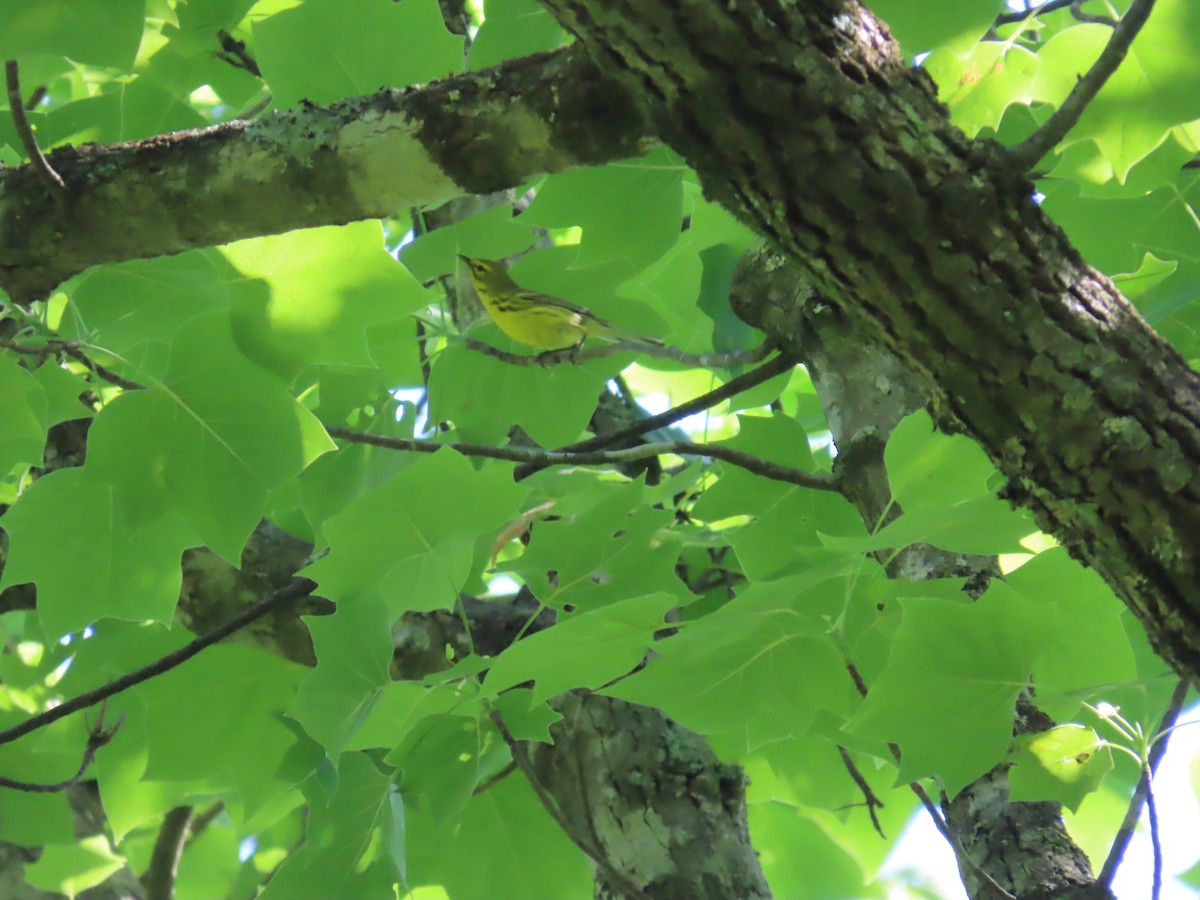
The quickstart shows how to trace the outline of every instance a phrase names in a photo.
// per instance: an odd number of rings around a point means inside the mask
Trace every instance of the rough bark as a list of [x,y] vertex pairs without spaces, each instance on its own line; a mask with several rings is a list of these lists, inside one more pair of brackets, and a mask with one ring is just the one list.
[[201,130],[175,133],[135,143],[58,149],[48,156],[67,186],[62,196],[52,196],[32,165],[0,172],[0,287],[20,304],[42,298],[59,283],[93,265],[170,254],[289,230],[377,218],[470,193],[485,193],[509,188],[541,173],[639,155],[653,143],[630,97],[601,77],[589,59],[575,48],[524,58],[483,72],[460,75],[419,88],[387,90],[325,107],[309,106]]
[[1032,186],[997,144],[969,140],[951,124],[926,75],[907,67],[885,27],[852,0],[815,0],[787,6],[773,2],[693,3],[675,0],[542,0],[613,78],[643,100],[659,135],[695,167],[707,192],[794,259],[819,288],[931,384],[943,424],[963,429],[979,442],[1010,480],[1009,495],[1033,510],[1040,524],[1078,558],[1095,568],[1144,624],[1156,649],[1186,678],[1200,673],[1200,549],[1193,539],[1200,526],[1200,379],[1172,347],[1156,335],[1107,278],[1089,266],[1032,199]]

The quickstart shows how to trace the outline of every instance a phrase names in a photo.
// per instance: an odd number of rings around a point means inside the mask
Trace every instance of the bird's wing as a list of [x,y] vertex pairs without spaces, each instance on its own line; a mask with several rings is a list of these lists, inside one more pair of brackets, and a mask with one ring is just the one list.
[[610,326],[607,322],[592,312],[587,308],[548,294],[526,290],[522,290],[517,293],[517,297],[535,306],[542,306],[560,310],[577,315],[582,319],[592,321],[604,326]]

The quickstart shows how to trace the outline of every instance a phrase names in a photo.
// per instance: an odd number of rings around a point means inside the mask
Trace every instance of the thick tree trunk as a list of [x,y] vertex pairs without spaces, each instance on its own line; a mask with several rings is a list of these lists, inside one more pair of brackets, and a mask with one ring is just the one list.
[[[1033,509],[1041,526],[1101,574],[1144,624],[1156,649],[1188,678],[1200,673],[1200,548],[1193,539],[1200,527],[1200,379],[1174,349],[1154,333],[1106,277],[1089,267],[1032,199],[1033,187],[996,144],[970,141],[952,125],[925,73],[908,68],[884,26],[853,0],[814,0],[787,6],[773,2],[698,3],[681,0],[542,0],[609,74],[643,100],[659,134],[695,167],[707,192],[797,261],[820,289],[932,384],[943,424],[972,434],[1010,480],[1009,495]],[[793,330],[798,310],[782,308],[761,316],[770,334]]]

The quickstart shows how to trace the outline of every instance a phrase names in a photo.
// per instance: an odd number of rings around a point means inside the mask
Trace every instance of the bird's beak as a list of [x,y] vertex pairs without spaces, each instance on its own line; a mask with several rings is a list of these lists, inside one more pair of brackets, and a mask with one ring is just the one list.
[[470,264],[470,258],[466,256],[461,254],[457,254],[458,258],[465,264]]

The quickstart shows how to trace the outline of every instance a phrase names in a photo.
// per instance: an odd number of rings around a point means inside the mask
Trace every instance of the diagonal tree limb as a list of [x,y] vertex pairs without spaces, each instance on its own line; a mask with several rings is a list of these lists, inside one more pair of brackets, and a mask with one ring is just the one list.
[[1149,16],[1156,0],[1135,0],[1114,29],[1112,36],[1091,69],[1079,80],[1068,96],[1046,122],[1032,135],[1012,150],[1017,163],[1028,170],[1057,145],[1077,122],[1087,107],[1125,58],[1134,40]]

